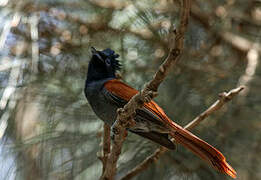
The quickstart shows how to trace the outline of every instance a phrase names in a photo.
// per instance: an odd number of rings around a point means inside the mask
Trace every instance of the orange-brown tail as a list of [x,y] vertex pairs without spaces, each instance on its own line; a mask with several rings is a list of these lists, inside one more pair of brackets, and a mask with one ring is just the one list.
[[227,174],[232,177],[236,179],[236,171],[227,163],[225,158],[221,152],[220,152],[212,146],[207,143],[180,126],[174,122],[170,119],[168,117],[164,112],[155,102],[151,101],[151,102],[144,105],[145,107],[151,111],[163,121],[165,125],[166,125],[173,130],[170,134],[176,141],[176,142],[181,144],[187,148],[211,165],[220,172]]
[[[234,178],[236,178],[236,173],[234,169],[227,163],[225,157],[216,149],[204,141],[194,135],[169,119],[165,113],[162,108],[153,101],[144,104],[144,107],[151,112],[152,112],[155,117],[155,122],[159,119],[167,126],[173,130],[170,134],[176,141],[192,151],[194,153],[210,164],[216,169],[221,172],[229,175]],[[129,101],[134,95],[138,93],[138,91],[120,81],[116,79],[114,79],[106,82],[104,86],[109,92],[127,101]],[[134,132],[142,136],[150,139],[158,143],[171,149],[174,149],[175,147],[170,145],[168,141],[162,141],[167,137],[163,138],[161,133],[154,133],[148,132],[150,133]]]
[[227,163],[225,158],[222,153],[215,148],[186,130],[174,123],[171,125],[175,126],[175,130],[171,135],[174,139],[175,137],[176,142],[182,145],[187,148],[211,165],[220,172],[227,174],[233,178],[236,178],[236,171]]

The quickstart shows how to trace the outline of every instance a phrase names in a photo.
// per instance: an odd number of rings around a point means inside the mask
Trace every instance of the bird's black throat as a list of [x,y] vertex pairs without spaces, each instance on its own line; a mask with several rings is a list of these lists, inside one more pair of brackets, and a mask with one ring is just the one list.
[[98,63],[100,62],[96,62],[92,60],[91,60],[89,64],[87,76],[86,83],[87,84],[92,82],[101,80],[110,78],[114,78],[116,77],[115,72],[116,71],[110,70],[108,70],[104,65],[100,64]]

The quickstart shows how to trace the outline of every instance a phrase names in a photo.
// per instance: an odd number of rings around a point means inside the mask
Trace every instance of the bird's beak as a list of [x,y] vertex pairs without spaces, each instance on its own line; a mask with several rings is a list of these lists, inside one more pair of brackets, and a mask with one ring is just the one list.
[[97,50],[93,47],[91,47],[91,50],[92,54],[98,53],[97,52]]
[[91,51],[93,55],[93,56],[97,56],[99,60],[102,60],[100,61],[104,62],[98,51],[93,47],[91,47]]

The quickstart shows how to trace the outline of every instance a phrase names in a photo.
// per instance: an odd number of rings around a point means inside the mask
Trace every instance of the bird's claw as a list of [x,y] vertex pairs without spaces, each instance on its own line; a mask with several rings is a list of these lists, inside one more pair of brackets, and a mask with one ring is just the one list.
[[175,147],[175,150],[177,150],[177,140],[176,142],[175,138],[171,137],[173,136],[168,135],[168,139],[172,142]]
[[115,135],[111,129],[110,137],[113,142],[115,139]]
[[111,134],[110,132],[111,140],[114,141],[115,139],[115,135],[118,135],[119,134],[119,130],[115,127],[115,125],[114,123],[111,127]]

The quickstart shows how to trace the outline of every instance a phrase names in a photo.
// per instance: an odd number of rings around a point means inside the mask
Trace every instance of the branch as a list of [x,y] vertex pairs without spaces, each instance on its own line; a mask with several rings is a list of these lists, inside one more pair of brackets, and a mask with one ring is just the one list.
[[[245,88],[242,86],[237,88],[236,88],[229,91],[228,93],[224,92],[219,94],[220,99],[218,100],[205,111],[194,119],[194,120],[185,126],[184,129],[191,130],[195,127],[206,118],[211,114],[220,109],[224,104],[228,102],[241,91]],[[120,179],[123,180],[128,180],[130,179],[141,172],[145,171],[148,167],[158,160],[161,155],[162,155],[169,150],[163,147],[159,147],[161,148],[156,149],[154,153],[148,157],[134,168],[128,172],[125,176]]]
[[169,150],[164,147],[161,147],[157,148],[153,154],[149,156],[142,162],[137,166],[130,171],[123,177],[122,176],[121,180],[128,180],[135,176],[141,172],[147,169],[148,167],[159,159],[161,155],[168,151]]
[[106,167],[107,162],[110,151],[110,126],[105,123],[104,122],[104,126],[103,130],[104,128],[103,139],[103,150],[102,155],[98,155],[98,157],[101,161],[103,165],[103,169],[102,174],[104,174]]
[[123,108],[118,110],[118,115],[116,121],[112,127],[113,133],[114,131],[115,137],[114,142],[112,146],[112,150],[108,158],[108,159],[105,171],[101,178],[103,180],[113,180],[116,173],[116,169],[117,161],[121,152],[121,148],[123,143],[126,136],[126,132],[125,128],[133,126],[135,123],[133,119],[136,109],[141,108],[143,104],[152,100],[157,94],[157,90],[160,84],[164,79],[167,75],[173,65],[177,62],[180,57],[184,44],[184,35],[188,24],[188,20],[190,12],[190,0],[183,0],[181,12],[181,18],[180,23],[175,39],[173,43],[173,48],[171,48],[168,56],[154,76],[152,80],[147,84],[146,84],[144,89],[132,98]]
[[192,121],[184,127],[185,129],[190,130],[196,126],[201,122],[207,117],[211,114],[220,109],[223,105],[231,100],[236,95],[245,88],[242,86],[239,87],[231,90],[228,93],[224,92],[219,94],[219,100],[218,100],[211,106],[205,111],[198,116]]
[[259,43],[251,41],[252,40],[247,39],[242,36],[237,35],[231,32],[223,30],[220,31],[220,30],[213,29],[210,22],[215,20],[213,17],[215,16],[211,13],[206,13],[202,12],[200,8],[194,4],[191,9],[191,17],[198,21],[205,29],[209,30],[209,31],[213,37],[218,37],[229,44],[234,48],[240,51],[241,52],[247,52],[253,48],[254,47],[259,52],[261,52],[261,46]]
[[246,87],[246,90],[241,95],[244,97],[248,94],[249,90],[250,83],[254,78],[258,66],[259,52],[254,48],[252,49],[250,49],[247,54],[247,65],[245,71],[245,72],[239,79],[238,84]]

